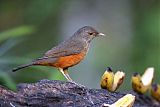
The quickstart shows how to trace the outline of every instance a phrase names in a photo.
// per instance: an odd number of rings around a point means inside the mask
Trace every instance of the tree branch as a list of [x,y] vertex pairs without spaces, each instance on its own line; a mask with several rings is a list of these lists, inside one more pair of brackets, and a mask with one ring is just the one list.
[[152,99],[149,97],[141,95],[139,95],[131,91],[132,92],[123,92],[125,93],[117,92],[113,93],[106,91],[108,90],[100,89],[90,89],[85,87],[81,87],[73,83],[60,81],[52,80],[42,80],[36,83],[27,84],[23,83],[18,85],[17,88],[17,92],[10,91],[10,90],[5,88],[2,86],[0,86],[0,106],[3,107],[22,107],[26,106],[33,107],[57,107],[76,106],[80,107],[87,106],[92,106],[99,107],[104,103],[112,104],[113,103],[123,96],[128,93],[130,93],[136,96],[136,100],[134,104],[134,107],[160,107],[160,103],[156,102]]

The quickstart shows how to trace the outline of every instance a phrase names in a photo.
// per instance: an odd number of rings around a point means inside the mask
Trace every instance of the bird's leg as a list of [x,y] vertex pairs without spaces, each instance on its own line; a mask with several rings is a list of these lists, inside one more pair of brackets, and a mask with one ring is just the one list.
[[69,69],[65,69],[63,70],[65,75],[66,75],[68,81],[70,82],[74,82],[69,75],[68,70]]
[[68,69],[66,69],[58,68],[59,70],[69,82],[71,82],[81,87],[86,87],[83,85],[79,84],[72,80],[68,73]]
[[[86,87],[84,85],[78,84],[74,81],[72,80],[68,73],[68,69],[57,68],[59,69],[59,70],[69,82],[71,82],[79,86],[80,87]],[[94,104],[90,95],[88,91],[89,90],[83,90],[86,91],[87,96],[88,96],[87,100],[88,100],[92,103],[90,104]]]
[[62,68],[58,68],[59,70],[69,82],[73,82],[73,81],[69,75],[67,69],[63,70]]

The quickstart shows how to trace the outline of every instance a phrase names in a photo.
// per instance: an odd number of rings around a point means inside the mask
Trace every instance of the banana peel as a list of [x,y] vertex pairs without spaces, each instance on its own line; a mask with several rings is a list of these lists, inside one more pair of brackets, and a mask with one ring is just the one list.
[[144,94],[148,89],[148,87],[143,85],[143,83],[142,83],[140,74],[136,73],[134,73],[132,77],[132,87],[134,91],[140,94]]
[[132,84],[132,87],[134,91],[140,94],[143,94],[148,91],[148,90],[151,86],[153,80],[154,74],[154,68],[151,67],[147,69],[146,70],[145,72],[141,77],[140,74],[136,73],[135,72],[132,76],[132,82],[131,80]]
[[107,67],[107,68],[101,79],[101,83],[99,84],[101,84],[101,88],[103,89],[107,89],[108,91],[112,92],[116,91],[123,82],[125,75],[125,73],[121,71],[118,71],[114,74],[111,68],[109,67]]
[[110,105],[111,104],[105,104],[105,103],[101,106],[104,107],[132,107],[134,103],[135,99],[135,96],[131,94],[127,94],[114,103]]
[[160,84],[153,84],[151,88],[151,96],[156,100],[160,102]]
[[110,91],[112,90],[112,88],[114,80],[114,74],[111,68],[109,67],[107,67],[107,68],[101,79],[101,87],[102,89],[106,89]]

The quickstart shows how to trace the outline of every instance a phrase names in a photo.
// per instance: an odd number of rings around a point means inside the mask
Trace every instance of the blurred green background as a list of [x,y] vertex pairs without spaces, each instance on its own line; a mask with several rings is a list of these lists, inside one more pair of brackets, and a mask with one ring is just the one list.
[[142,73],[149,66],[155,67],[155,75],[154,82],[160,82],[160,11],[160,0],[116,0],[118,1],[110,0],[41,0],[5,0],[0,2],[0,84],[14,90],[16,89],[16,84],[21,83],[26,83],[35,82],[42,79],[61,80],[65,80],[61,73],[55,68],[38,66],[27,68],[15,73],[11,72],[11,69],[19,65],[28,63],[37,58],[42,56],[46,51],[72,35],[79,28],[87,25],[92,26],[100,32],[104,33],[108,36],[104,38],[97,38],[92,42],[90,50],[86,58],[80,64],[69,69],[69,72],[72,79],[78,83],[85,85],[91,88],[100,88],[99,83],[102,75],[108,66],[112,67],[114,71],[123,70],[126,74],[125,83],[121,86],[120,90],[127,90],[131,89],[130,79],[133,72],[137,72]]

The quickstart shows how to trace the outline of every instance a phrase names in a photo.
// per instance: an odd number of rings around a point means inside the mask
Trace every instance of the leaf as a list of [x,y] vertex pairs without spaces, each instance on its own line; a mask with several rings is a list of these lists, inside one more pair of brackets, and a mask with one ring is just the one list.
[[9,38],[13,37],[17,37],[31,34],[32,33],[35,31],[35,27],[31,26],[19,26],[21,27],[14,28],[0,33],[0,42]]
[[16,84],[15,83],[11,78],[9,74],[4,72],[0,70],[0,82],[2,82],[2,84],[13,90],[17,89],[16,88]]

